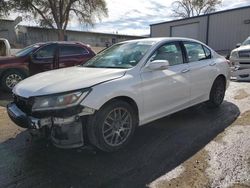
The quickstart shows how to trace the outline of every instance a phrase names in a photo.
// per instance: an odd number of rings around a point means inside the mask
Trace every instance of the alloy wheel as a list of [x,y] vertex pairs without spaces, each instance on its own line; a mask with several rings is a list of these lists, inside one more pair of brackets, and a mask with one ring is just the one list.
[[13,89],[13,88],[18,82],[22,81],[22,77],[20,75],[16,74],[11,74],[7,76],[5,82],[6,82],[6,86],[11,89]]
[[116,108],[111,111],[108,114],[105,119],[102,128],[102,133],[105,143],[111,146],[119,146],[125,142],[129,136],[131,132],[132,128],[132,117],[130,112],[125,108],[119,107],[120,108]]

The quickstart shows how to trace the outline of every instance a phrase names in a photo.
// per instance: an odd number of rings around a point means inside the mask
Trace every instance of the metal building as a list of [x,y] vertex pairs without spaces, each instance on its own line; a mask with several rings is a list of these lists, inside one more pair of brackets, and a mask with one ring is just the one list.
[[[41,42],[54,41],[58,40],[58,36],[56,30],[54,29],[45,28],[32,26],[20,25],[21,17],[18,17],[14,20],[4,19],[0,19],[0,38],[7,38],[10,43],[12,48],[22,48],[35,43]],[[66,30],[66,36],[65,40],[70,41],[80,41],[90,45],[95,51],[99,51],[115,43],[123,41],[136,39],[145,38],[145,36],[139,36],[109,33],[92,32],[86,31],[82,31]]]
[[4,38],[8,39],[11,45],[14,46],[16,45],[16,35],[15,28],[17,24],[21,22],[21,17],[17,17],[15,20],[5,19],[1,19],[0,22],[0,38]]
[[150,25],[150,37],[187,37],[197,39],[205,43],[214,49],[218,52],[223,55],[228,55],[232,49],[234,49],[237,43],[243,42],[250,34],[250,6],[244,7],[222,11],[194,17],[176,20],[159,23],[154,24]]
[[[125,35],[120,34],[104,33],[93,32],[85,31],[81,31],[67,30],[66,33],[66,40],[69,41],[80,41],[90,45],[93,47],[107,47],[118,42],[129,40],[137,39],[142,38],[146,38],[141,36]],[[22,45],[25,46],[39,42],[54,41],[58,40],[58,36],[56,30],[54,29],[45,28],[30,26],[18,25],[16,28],[17,38],[17,42]]]

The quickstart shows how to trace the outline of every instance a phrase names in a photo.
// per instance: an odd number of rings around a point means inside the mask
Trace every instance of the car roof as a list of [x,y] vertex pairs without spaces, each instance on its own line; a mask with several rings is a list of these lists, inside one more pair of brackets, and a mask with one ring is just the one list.
[[50,41],[48,42],[42,42],[36,43],[36,45],[40,45],[53,44],[68,44],[81,45],[85,46],[90,47],[89,45],[82,42],[76,41]]
[[131,40],[122,42],[120,43],[133,42],[137,42],[150,41],[158,43],[159,42],[175,41],[190,41],[202,43],[199,41],[194,39],[181,37],[150,37],[152,38],[139,39]]

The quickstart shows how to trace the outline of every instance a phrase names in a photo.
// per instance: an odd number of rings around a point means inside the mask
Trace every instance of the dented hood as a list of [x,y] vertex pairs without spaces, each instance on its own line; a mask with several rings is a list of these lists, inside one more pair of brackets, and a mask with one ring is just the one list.
[[45,95],[58,93],[75,90],[85,88],[87,88],[100,83],[119,78],[125,74],[126,70],[122,69],[100,68],[91,68],[83,67],[77,66],[79,67],[73,67],[55,70],[42,73],[35,75],[24,80],[19,83],[14,87],[13,92],[15,94],[26,98],[30,97],[35,96]]

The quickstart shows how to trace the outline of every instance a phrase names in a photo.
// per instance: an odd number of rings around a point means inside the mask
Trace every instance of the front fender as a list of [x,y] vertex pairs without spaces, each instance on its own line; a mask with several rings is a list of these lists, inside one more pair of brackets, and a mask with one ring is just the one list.
[[125,75],[124,77],[100,84],[93,87],[91,93],[82,101],[81,106],[85,106],[98,110],[106,103],[111,100],[117,97],[128,97],[135,101],[135,102],[138,106],[139,112],[142,107],[143,102],[143,98],[140,94],[140,89],[141,81],[139,76],[136,78],[129,75]]

